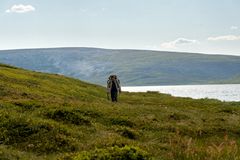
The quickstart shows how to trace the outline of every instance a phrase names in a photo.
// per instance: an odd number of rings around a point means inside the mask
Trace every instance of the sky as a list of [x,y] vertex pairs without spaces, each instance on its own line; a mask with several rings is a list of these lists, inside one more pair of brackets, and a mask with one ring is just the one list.
[[166,51],[192,52],[197,53],[220,54],[240,55],[240,0],[0,0],[0,50],[11,49],[34,48],[73,47],[93,47],[117,49],[142,49]]

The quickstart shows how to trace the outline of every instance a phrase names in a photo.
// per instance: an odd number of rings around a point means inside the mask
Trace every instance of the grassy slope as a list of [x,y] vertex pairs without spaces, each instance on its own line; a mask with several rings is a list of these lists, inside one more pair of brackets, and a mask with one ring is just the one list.
[[[201,99],[203,100],[193,100],[189,98],[178,98],[163,94],[151,93],[122,93],[120,97],[120,103],[114,104],[106,100],[105,89],[101,87],[58,75],[39,73],[11,67],[4,65],[0,65],[0,159],[56,159],[60,157],[73,157],[81,159],[81,155],[95,152],[103,155],[102,151],[107,152],[113,146],[124,147],[122,146],[138,147],[139,152],[144,152],[152,157],[156,159],[218,159],[240,159],[240,103],[226,103],[215,100]],[[96,148],[106,150],[96,150]]]

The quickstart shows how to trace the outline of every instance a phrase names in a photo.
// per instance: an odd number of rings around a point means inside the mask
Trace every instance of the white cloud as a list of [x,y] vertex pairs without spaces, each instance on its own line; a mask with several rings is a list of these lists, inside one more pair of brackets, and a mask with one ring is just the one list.
[[161,44],[161,47],[166,48],[176,48],[177,46],[184,45],[188,45],[193,44],[199,42],[196,40],[192,40],[183,38],[179,38],[173,41],[167,42]]
[[230,29],[233,30],[238,30],[240,28],[237,26],[231,26]]
[[14,5],[9,9],[6,10],[7,13],[23,13],[35,11],[35,8],[31,5],[26,5],[20,4],[18,5]]
[[210,37],[206,40],[213,41],[233,41],[240,40],[240,36],[232,35],[224,35],[224,36]]

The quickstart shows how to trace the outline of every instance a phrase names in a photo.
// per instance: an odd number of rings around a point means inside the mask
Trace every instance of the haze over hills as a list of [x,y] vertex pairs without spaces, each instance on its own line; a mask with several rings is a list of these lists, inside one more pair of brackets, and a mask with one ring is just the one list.
[[28,69],[37,71],[61,74],[77,78],[94,83],[104,85],[108,76],[111,74],[115,74],[119,75],[123,86],[150,85],[172,85],[195,84],[226,83],[240,83],[240,56],[211,55],[188,53],[167,52],[161,51],[135,50],[117,50],[93,48],[53,48],[51,49],[32,49],[12,50],[0,51],[0,63],[4,63]]

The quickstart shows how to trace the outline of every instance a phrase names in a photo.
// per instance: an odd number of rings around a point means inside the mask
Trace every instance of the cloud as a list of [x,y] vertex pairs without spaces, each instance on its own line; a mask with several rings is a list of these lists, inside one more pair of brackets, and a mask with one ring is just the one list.
[[13,5],[11,8],[6,10],[6,13],[25,13],[35,11],[35,8],[31,5],[26,5],[21,4],[17,5]]
[[176,48],[178,46],[184,45],[188,45],[193,44],[199,42],[196,40],[192,40],[183,38],[179,38],[173,41],[167,42],[161,44],[161,47],[166,48]]
[[230,29],[233,30],[238,30],[240,28],[237,26],[231,26]]
[[213,41],[233,41],[240,40],[240,36],[232,35],[224,35],[224,36],[210,37],[206,40]]

